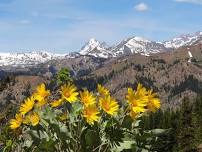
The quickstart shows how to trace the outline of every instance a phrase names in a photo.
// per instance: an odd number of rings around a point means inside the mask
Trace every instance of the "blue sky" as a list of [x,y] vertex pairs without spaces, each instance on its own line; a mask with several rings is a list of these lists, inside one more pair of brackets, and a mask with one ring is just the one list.
[[93,37],[100,41],[105,41],[110,45],[115,44],[122,40],[131,36],[141,36],[152,40],[163,41],[184,33],[192,33],[202,30],[202,0],[0,0],[0,52],[6,52],[41,50],[47,50],[56,53],[66,53],[72,51],[78,51],[87,40]]

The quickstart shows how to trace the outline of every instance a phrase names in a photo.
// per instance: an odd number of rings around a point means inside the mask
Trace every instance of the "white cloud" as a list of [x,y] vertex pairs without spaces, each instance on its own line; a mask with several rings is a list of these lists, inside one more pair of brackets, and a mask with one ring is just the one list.
[[135,10],[143,12],[143,11],[147,11],[148,9],[148,8],[147,4],[143,3],[140,3],[135,6]]
[[174,0],[177,2],[184,2],[188,3],[201,4],[202,6],[202,0]]

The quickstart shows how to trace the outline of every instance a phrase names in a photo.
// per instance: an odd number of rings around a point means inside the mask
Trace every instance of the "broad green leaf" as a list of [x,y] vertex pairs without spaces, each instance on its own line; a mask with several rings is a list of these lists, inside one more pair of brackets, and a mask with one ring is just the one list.
[[136,147],[135,149],[135,144],[137,144],[133,141],[128,141],[126,140],[121,143],[120,144],[120,145],[112,149],[113,152],[122,152],[124,150],[131,150],[135,151]]
[[[89,151],[90,151],[94,148],[98,146],[99,146],[100,142],[99,135],[99,133],[94,130],[89,130],[91,129],[87,130],[86,134],[85,135],[85,142],[83,144],[85,144],[85,147],[84,148]],[[83,147],[84,145],[81,146]]]

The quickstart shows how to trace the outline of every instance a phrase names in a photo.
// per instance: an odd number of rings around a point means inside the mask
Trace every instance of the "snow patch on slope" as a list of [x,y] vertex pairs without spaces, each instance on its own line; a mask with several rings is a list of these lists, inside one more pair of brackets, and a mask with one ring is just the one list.
[[164,44],[166,48],[172,48],[176,49],[183,46],[189,46],[196,42],[197,41],[202,38],[202,32],[198,32],[194,34],[190,34],[182,35],[179,37],[177,37],[169,41],[165,41]]
[[153,53],[158,53],[162,51],[165,51],[166,49],[162,43],[160,43],[152,41],[139,37],[133,37],[119,43],[114,49],[113,47],[113,52],[114,52],[116,56],[123,54],[140,53],[141,55],[145,55],[148,56]]
[[0,66],[15,65],[27,65],[25,66],[31,65],[35,65],[37,64],[46,62],[53,59],[58,59],[65,58],[66,56],[66,54],[54,54],[46,52],[41,52],[37,51],[39,52],[35,52],[19,53],[0,53]]

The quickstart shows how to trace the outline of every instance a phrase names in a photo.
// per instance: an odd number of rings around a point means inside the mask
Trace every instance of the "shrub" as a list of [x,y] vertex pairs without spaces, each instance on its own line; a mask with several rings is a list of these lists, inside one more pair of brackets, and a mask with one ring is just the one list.
[[70,82],[72,82],[72,78],[71,78],[69,70],[65,68],[62,68],[57,74],[57,83],[60,85]]

